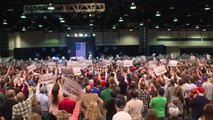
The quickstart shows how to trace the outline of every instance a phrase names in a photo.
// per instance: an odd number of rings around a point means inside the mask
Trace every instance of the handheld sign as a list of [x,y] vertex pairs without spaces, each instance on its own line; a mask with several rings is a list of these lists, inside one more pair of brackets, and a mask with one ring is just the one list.
[[78,97],[83,93],[83,89],[82,88],[76,81],[77,80],[66,78],[68,77],[64,77],[65,82],[63,86],[63,93],[67,94],[68,95],[72,98],[76,99]]
[[116,63],[118,66],[124,66],[124,61],[120,60],[117,60]]
[[48,67],[51,68],[56,68],[56,63],[54,62],[48,62]]
[[53,73],[48,73],[46,74],[40,75],[39,79],[41,80],[41,83],[48,83],[53,81]]
[[76,67],[80,64],[79,63],[78,61],[68,61],[67,64],[68,69],[69,68]]
[[158,76],[167,72],[166,68],[164,67],[166,66],[159,66],[153,69],[156,75]]
[[37,67],[35,64],[31,64],[31,65],[27,67],[28,71],[29,72],[33,71],[38,68]]
[[73,71],[74,75],[81,75],[81,68],[79,67],[73,67]]
[[178,62],[179,61],[174,60],[170,60],[168,65],[171,66],[177,66]]
[[124,62],[124,66],[127,67],[133,66],[133,61],[131,60],[125,60]]

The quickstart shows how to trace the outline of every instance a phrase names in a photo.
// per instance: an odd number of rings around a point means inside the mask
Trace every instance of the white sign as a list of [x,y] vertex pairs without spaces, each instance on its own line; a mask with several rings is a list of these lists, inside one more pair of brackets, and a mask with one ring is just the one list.
[[81,68],[79,67],[73,67],[73,71],[74,75],[81,75]]
[[170,60],[168,65],[171,66],[177,66],[178,62],[179,61],[174,60]]
[[196,57],[194,56],[190,56],[190,60],[193,61],[197,60],[196,59]]
[[84,63],[88,66],[93,64],[92,61],[93,60],[85,60]]
[[111,63],[111,61],[109,60],[104,60],[102,61],[106,64],[104,65],[110,65]]
[[153,70],[149,70],[149,74],[153,77],[151,78],[156,78],[156,77]]
[[118,66],[124,66],[124,61],[120,60],[117,60],[116,63]]
[[67,64],[68,69],[69,68],[76,67],[80,64],[79,63],[78,61],[68,61]]
[[131,60],[125,60],[124,62],[124,66],[127,67],[133,66],[133,61]]
[[53,81],[53,73],[49,73],[41,75],[40,74],[39,80],[40,78],[41,83],[48,83]]
[[28,71],[29,72],[33,71],[38,68],[37,67],[35,64],[31,64],[31,65],[27,67]]
[[61,68],[61,73],[64,74],[72,74],[74,72],[72,71],[74,70],[70,69]]
[[167,72],[166,68],[164,67],[166,66],[160,66],[158,67],[157,67],[153,69],[156,75],[158,76]]
[[51,68],[56,68],[56,63],[54,62],[48,62],[48,67]]
[[82,88],[76,81],[77,80],[66,78],[68,77],[64,77],[65,81],[65,82],[63,86],[63,93],[67,94],[68,95],[72,98],[76,99],[77,98],[83,93],[83,89]]

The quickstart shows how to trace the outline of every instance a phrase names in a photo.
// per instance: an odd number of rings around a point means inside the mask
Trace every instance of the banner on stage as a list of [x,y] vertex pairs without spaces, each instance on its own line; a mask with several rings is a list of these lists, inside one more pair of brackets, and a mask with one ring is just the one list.
[[76,80],[70,78],[64,77],[65,82],[63,86],[63,93],[67,94],[68,95],[72,98],[76,99],[77,98],[83,93],[83,89],[82,88],[78,83]]
[[167,72],[166,68],[164,67],[166,66],[159,66],[153,69],[156,75],[158,76]]
[[48,83],[53,81],[53,73],[49,73],[41,75],[40,74],[39,80],[40,78],[41,83]]

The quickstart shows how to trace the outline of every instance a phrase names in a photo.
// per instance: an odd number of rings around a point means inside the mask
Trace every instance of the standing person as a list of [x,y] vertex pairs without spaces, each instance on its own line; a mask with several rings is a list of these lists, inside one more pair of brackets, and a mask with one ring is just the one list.
[[12,89],[10,89],[6,91],[6,98],[7,98],[0,107],[0,118],[7,120],[12,120],[12,109],[13,105],[17,104],[18,102],[14,99],[15,95],[15,91]]
[[132,120],[143,120],[142,114],[144,110],[144,106],[142,101],[138,99],[137,100],[138,94],[139,93],[135,90],[132,90],[131,93],[131,100],[128,102],[127,103],[124,110],[125,111],[130,114],[130,115],[132,118]]
[[195,95],[189,103],[189,107],[191,107],[191,116],[192,120],[198,120],[199,116],[200,118],[201,116],[202,115],[204,106],[208,103],[208,99],[204,96],[205,92],[205,89],[201,88],[198,88],[197,91],[198,94]]
[[165,120],[165,112],[167,100],[165,96],[164,98],[164,89],[160,88],[158,90],[158,97],[155,97],[151,99],[150,106],[154,111],[156,111],[158,119],[159,120]]
[[106,120],[112,120],[113,115],[116,113],[115,104],[115,99],[117,95],[116,91],[112,91],[111,94],[111,98],[106,104],[106,109],[107,111],[106,116]]
[[142,114],[143,118],[146,119],[148,113],[148,109],[151,96],[147,88],[148,88],[146,85],[146,84],[145,80],[141,80],[139,83],[141,84],[139,84],[140,88],[138,90],[138,99],[142,101],[143,101],[144,105],[144,112]]
[[85,120],[104,120],[104,118],[100,111],[100,107],[96,101],[94,101],[90,102],[90,103],[87,110],[86,109]]
[[104,102],[104,108],[106,104],[111,98],[111,95],[112,89],[109,88],[109,83],[106,83],[105,87],[106,85],[106,88],[101,92],[100,96],[101,98]]
[[128,85],[125,81],[125,80],[124,76],[120,76],[119,78],[118,76],[119,85],[118,85],[120,88],[121,95],[122,95],[126,96],[127,92],[127,89]]
[[64,110],[69,113],[72,114],[76,104],[76,101],[73,100],[69,98],[69,96],[67,94],[63,93],[63,97],[65,98],[61,98],[63,99],[59,102],[58,106],[58,110]]
[[209,82],[207,77],[205,76],[203,76],[202,79],[204,82],[202,85],[202,86],[205,90],[206,94],[206,97],[209,101],[210,103],[213,99],[212,100],[213,94],[213,84]]
[[33,91],[28,87],[29,93],[29,95],[27,99],[25,101],[25,96],[23,92],[19,92],[16,96],[17,100],[18,100],[18,104],[14,105],[12,109],[12,119],[14,119],[16,115],[17,116],[22,116],[24,120],[25,119],[28,119],[30,112],[31,114],[32,109],[31,105],[32,106],[33,95]]
[[116,98],[115,101],[115,108],[117,112],[118,113],[114,114],[112,120],[132,120],[132,118],[129,113],[125,112],[124,110],[125,104],[126,104],[124,99],[118,98]]

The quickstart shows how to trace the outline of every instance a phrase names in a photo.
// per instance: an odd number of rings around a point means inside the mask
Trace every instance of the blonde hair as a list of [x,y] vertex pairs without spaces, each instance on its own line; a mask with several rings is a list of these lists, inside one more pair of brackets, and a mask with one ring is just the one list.
[[69,113],[64,110],[59,110],[56,116],[57,120],[69,120]]
[[100,109],[97,102],[92,101],[92,103],[91,101],[87,109],[85,114],[86,120],[100,120],[101,112],[100,114]]
[[31,114],[30,112],[29,119],[30,120],[41,120],[41,116],[39,114],[32,112]]

